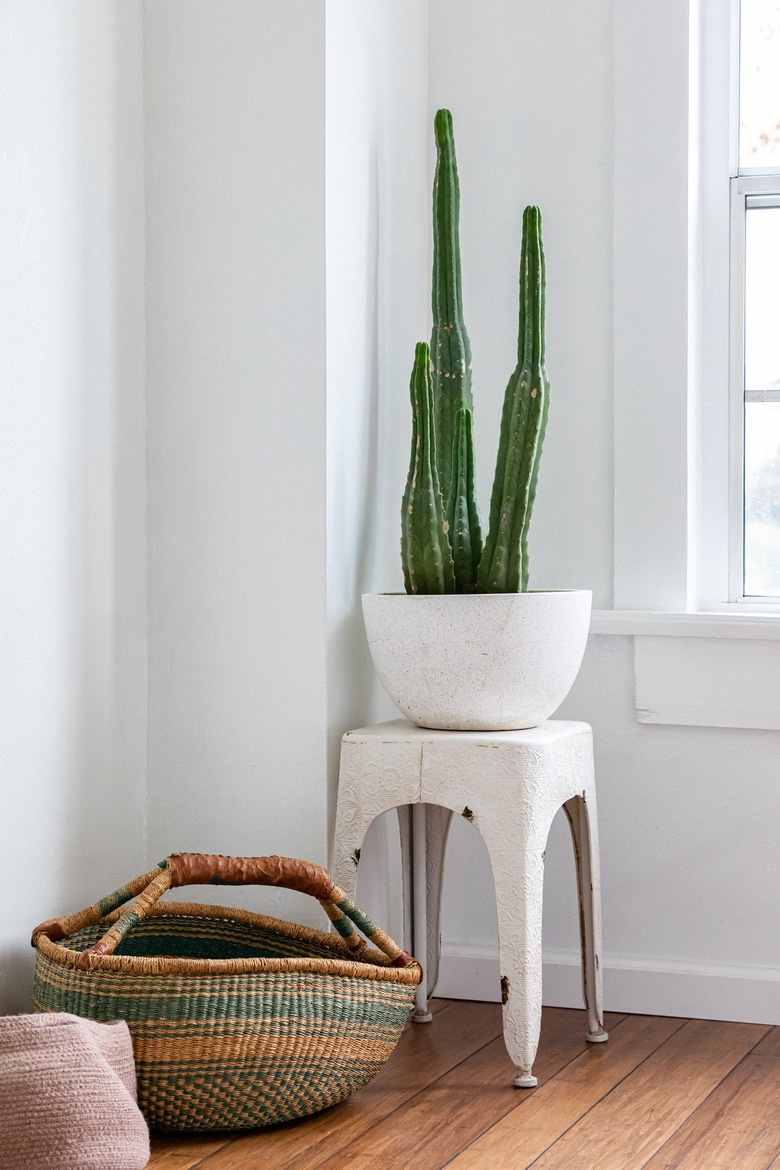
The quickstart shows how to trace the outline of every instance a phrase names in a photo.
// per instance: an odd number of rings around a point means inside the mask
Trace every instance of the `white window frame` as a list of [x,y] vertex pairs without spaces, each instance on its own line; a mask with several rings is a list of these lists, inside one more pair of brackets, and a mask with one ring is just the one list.
[[753,613],[780,622],[778,599],[746,598],[736,587],[733,556],[741,549],[741,520],[735,500],[741,473],[733,453],[741,446],[741,393],[738,414],[732,391],[733,341],[730,348],[732,304],[730,297],[732,258],[730,182],[737,174],[737,132],[734,96],[737,0],[649,0],[645,5],[615,6],[615,146],[613,307],[614,433],[614,583],[612,609],[624,613],[720,614],[742,623]]
[[744,484],[745,404],[753,396],[745,389],[745,345],[746,217],[751,208],[780,207],[780,167],[741,167],[739,163],[740,107],[740,40],[741,0],[730,0],[731,48],[730,73],[731,110],[729,151],[730,155],[729,295],[730,299],[729,409],[729,604],[740,609],[767,613],[780,612],[780,597],[744,594],[745,542],[744,521],[745,501]]
[[731,180],[731,215],[730,220],[731,242],[730,296],[731,302],[730,325],[731,342],[730,349],[730,557],[729,588],[730,600],[738,605],[780,610],[780,597],[744,593],[744,409],[747,401],[780,401],[780,390],[771,394],[747,391],[744,382],[745,360],[745,292],[746,222],[747,212],[754,208],[780,208],[780,167],[760,171],[756,168],[742,168]]
[[730,289],[733,260],[731,181],[737,177],[746,191],[756,176],[737,176],[736,72],[733,67],[738,31],[737,0],[650,0],[639,6],[615,6],[614,344],[614,584],[612,609],[620,614],[722,615],[724,631],[730,620],[743,627],[752,615],[780,623],[778,599],[741,598],[741,504],[735,504],[742,480],[742,393],[733,392],[735,353]]
[[733,300],[730,296],[734,178],[741,182],[744,197],[755,177],[737,174],[734,77],[735,0],[647,0],[637,5],[615,5],[614,374],[614,591],[612,608],[593,612],[592,633],[633,636],[634,705],[638,722],[780,731],[780,715],[772,697],[772,682],[780,669],[780,610],[775,599],[736,601],[730,579],[733,533],[734,493],[742,477],[742,456],[734,467],[742,436],[741,354],[738,395],[733,394]]
[[[689,371],[690,418],[695,418],[698,400],[698,425],[690,428],[689,471],[692,475],[689,516],[689,611],[716,611],[743,616],[751,613],[780,616],[780,598],[744,593],[744,439],[745,249],[746,213],[752,206],[780,206],[780,168],[739,167],[740,0],[691,0],[692,17],[701,35],[700,44],[692,43],[692,59],[698,53],[701,77],[692,79],[691,160],[698,165],[691,187],[694,226],[698,220],[699,234],[691,250],[699,249],[707,276],[691,272],[690,352],[696,356]],[[696,461],[701,475],[696,485]]]

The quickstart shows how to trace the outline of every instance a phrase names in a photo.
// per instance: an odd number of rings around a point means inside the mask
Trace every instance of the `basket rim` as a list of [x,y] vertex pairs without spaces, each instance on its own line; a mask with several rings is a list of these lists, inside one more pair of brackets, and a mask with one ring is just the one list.
[[[149,909],[145,920],[169,917],[182,919],[208,918],[271,930],[291,938],[323,945],[334,952],[334,957],[201,959],[158,956],[140,956],[88,954],[88,971],[78,970],[77,965],[86,953],[72,950],[42,933],[36,936],[35,947],[39,954],[60,966],[75,969],[82,976],[94,971],[146,975],[163,975],[230,976],[258,973],[311,973],[419,985],[423,976],[422,968],[416,960],[408,967],[392,967],[387,956],[367,946],[363,958],[354,958],[346,942],[337,935],[258,913],[219,905],[162,901]],[[117,909],[100,920],[109,925],[120,917],[122,910]]]

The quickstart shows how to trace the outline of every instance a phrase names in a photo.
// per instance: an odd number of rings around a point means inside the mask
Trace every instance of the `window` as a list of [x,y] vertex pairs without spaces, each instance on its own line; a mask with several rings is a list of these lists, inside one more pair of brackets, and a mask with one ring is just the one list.
[[732,307],[733,461],[732,512],[734,533],[730,590],[732,600],[780,600],[780,0],[742,0],[739,6],[738,93],[739,119],[731,182],[732,268]]

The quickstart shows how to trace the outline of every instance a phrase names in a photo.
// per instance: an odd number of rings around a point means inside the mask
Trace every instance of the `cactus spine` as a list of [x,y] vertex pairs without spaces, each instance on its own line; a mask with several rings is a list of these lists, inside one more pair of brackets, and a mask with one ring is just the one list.
[[417,344],[411,382],[413,425],[411,461],[402,508],[402,558],[406,591],[412,593],[527,591],[528,584],[528,530],[536,494],[540,460],[549,407],[549,384],[545,368],[545,266],[539,208],[528,207],[524,210],[520,266],[520,292],[517,366],[506,388],[491,503],[489,533],[483,549],[482,525],[475,491],[470,342],[463,322],[459,236],[459,189],[451,113],[440,109],[435,118],[437,160],[433,194],[433,328],[430,345]]
[[499,446],[491,502],[489,532],[479,569],[478,584],[480,592],[505,592],[526,591],[528,583],[528,530],[537,487],[539,466],[549,407],[549,384],[545,367],[545,264],[541,233],[541,215],[538,207],[528,207],[524,210],[520,268],[520,294],[518,348],[518,364],[507,385],[502,416]]
[[455,574],[438,474],[429,345],[424,342],[416,346],[415,359],[410,383],[413,417],[413,430],[409,472],[402,505],[402,561],[407,593],[451,593],[455,591]]

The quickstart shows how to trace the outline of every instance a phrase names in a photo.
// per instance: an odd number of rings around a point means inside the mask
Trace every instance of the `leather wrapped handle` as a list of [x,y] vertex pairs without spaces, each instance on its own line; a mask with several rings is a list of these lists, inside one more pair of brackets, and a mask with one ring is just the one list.
[[295,890],[316,898],[353,954],[359,958],[366,946],[355,927],[389,958],[391,966],[406,967],[416,962],[349,899],[323,867],[310,862],[278,856],[254,857],[238,857],[192,853],[171,854],[156,868],[139,877],[77,914],[43,922],[33,933],[32,944],[36,947],[38,935],[45,935],[54,943],[85,927],[94,925],[120,906],[135,898],[134,903],[115,920],[100,940],[79,954],[76,965],[80,970],[89,970],[96,957],[112,954],[117,946],[133,927],[147,915],[161,896],[170,888],[198,884],[244,884],[267,885]]
[[329,900],[335,884],[327,870],[313,863],[279,856],[253,857],[239,857],[193,853],[171,854],[167,860],[172,879],[172,887],[200,884],[221,884],[238,885],[249,884],[277,886],[295,890],[319,899]]

